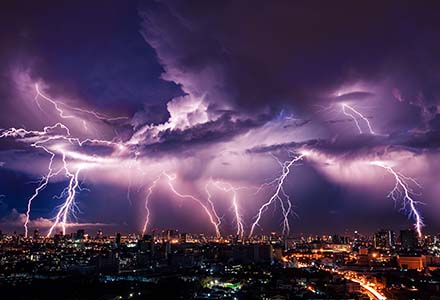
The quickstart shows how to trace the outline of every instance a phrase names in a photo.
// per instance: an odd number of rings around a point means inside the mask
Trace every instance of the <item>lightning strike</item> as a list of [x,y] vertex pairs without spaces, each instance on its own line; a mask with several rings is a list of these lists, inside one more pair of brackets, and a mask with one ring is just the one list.
[[[213,183],[215,187],[227,193],[232,193],[232,197],[231,201],[235,219],[236,225],[236,235],[240,237],[241,238],[243,238],[244,234],[244,223],[242,215],[240,211],[240,207],[238,203],[238,197],[237,193],[240,189],[244,189],[240,187],[234,187],[229,183],[224,183],[220,181],[215,181]],[[208,191],[207,187],[209,183],[208,183],[206,187],[207,193]]]
[[[51,178],[58,175],[63,171],[69,180],[68,185],[62,193],[61,197],[66,195],[66,199],[60,207],[53,223],[47,235],[49,237],[57,226],[62,226],[63,235],[65,233],[69,215],[74,214],[75,198],[78,190],[80,190],[78,177],[85,164],[82,164],[75,172],[71,171],[67,160],[67,156],[73,159],[93,163],[107,163],[111,160],[87,155],[74,151],[69,151],[58,145],[46,145],[47,143],[61,140],[82,147],[85,143],[96,145],[109,145],[114,146],[121,151],[125,151],[125,147],[123,144],[105,140],[91,139],[82,140],[71,136],[70,129],[62,123],[59,122],[54,125],[44,127],[42,131],[34,130],[27,130],[23,128],[12,128],[0,131],[0,138],[4,138],[11,137],[23,142],[31,142],[30,146],[44,151],[50,155],[50,157],[46,173],[40,181],[32,196],[28,200],[26,210],[26,218],[24,224],[25,237],[28,237],[28,225],[30,221],[32,202],[39,196],[40,192],[46,188],[49,183]],[[35,89],[37,93],[35,100],[40,97],[52,104],[60,117],[64,119],[79,119],[76,116],[67,114],[63,111],[62,106],[66,107],[71,110],[92,114],[97,118],[101,120],[108,119],[102,115],[92,111],[92,112],[77,108],[71,107],[63,103],[58,102],[41,93],[38,84],[35,84]],[[57,152],[61,153],[62,159],[63,167],[56,171],[52,168]],[[60,129],[65,132],[60,133],[56,131]]]
[[[68,114],[62,109],[65,108],[71,111],[75,111],[83,114],[87,114],[92,116],[101,121],[106,121],[108,122],[121,120],[128,119],[128,117],[110,117],[106,115],[96,112],[92,110],[88,110],[71,106],[62,102],[57,101],[52,99],[43,93],[42,92],[37,82],[35,88],[36,94],[34,99],[35,99],[40,109],[42,108],[39,104],[38,99],[41,98],[50,103],[55,109],[58,113],[59,117],[66,119],[78,119],[78,117],[74,115]],[[88,131],[87,124],[86,120],[82,120],[83,124],[85,130]]]
[[207,195],[207,201],[211,208],[211,210],[213,214],[214,219],[218,221],[216,223],[218,227],[221,225],[221,219],[217,213],[213,202],[211,198],[212,198],[212,196],[209,190],[209,185],[210,181],[208,181],[208,182],[205,186],[205,191]]
[[[363,132],[362,128],[359,123],[358,118],[360,118],[363,120],[368,128],[370,134],[374,135],[376,134],[372,128],[372,127],[368,119],[362,114],[351,106],[347,104],[343,103],[342,106],[342,110],[343,114],[349,117],[354,121],[357,128],[360,134],[364,133]],[[350,112],[346,111],[348,109]],[[358,117],[357,119],[356,115],[355,117],[356,114]],[[352,114],[353,112],[355,115]]]
[[[255,220],[252,225],[250,230],[249,237],[253,236],[256,226],[258,226],[263,214],[274,201],[279,200],[281,204],[283,212],[283,234],[288,234],[290,230],[290,226],[288,218],[291,212],[292,205],[288,196],[285,192],[283,186],[285,180],[289,174],[291,166],[305,157],[305,154],[303,153],[283,163],[278,160],[278,161],[282,166],[282,174],[277,178],[274,181],[277,187],[273,195],[269,199],[269,200],[262,205],[259,210],[257,215],[255,216]],[[283,198],[281,197],[285,197],[289,206],[286,208],[283,202]]]
[[46,148],[42,146],[39,147],[41,147],[47,152],[51,155],[48,167],[48,172],[42,179],[40,183],[36,189],[35,190],[32,196],[28,199],[26,213],[26,218],[24,224],[25,236],[27,239],[28,235],[28,225],[30,220],[31,208],[33,200],[38,197],[39,193],[43,190],[45,189],[48,184],[51,177],[54,176],[53,169],[52,170],[53,161],[55,157],[55,153],[54,153],[50,151]]
[[389,197],[396,201],[400,198],[403,200],[403,210],[408,210],[408,217],[413,218],[415,222],[414,225],[419,237],[422,237],[422,229],[424,225],[423,219],[416,207],[420,202],[413,199],[415,193],[411,187],[410,181],[418,187],[422,187],[414,179],[406,176],[395,170],[389,165],[384,162],[378,161],[373,161],[369,164],[376,166],[381,167],[393,176],[395,181],[395,184],[392,190],[389,192],[388,197]]
[[65,171],[66,175],[69,179],[69,183],[67,189],[67,197],[64,203],[60,207],[53,223],[46,236],[49,237],[52,235],[53,231],[57,226],[61,225],[63,236],[66,232],[66,225],[70,214],[75,204],[75,197],[77,193],[77,189],[79,188],[79,182],[78,178],[81,170],[83,169],[80,165],[75,172],[70,171],[66,159],[65,153],[64,152],[62,158],[63,164],[63,168]]
[[174,186],[173,183],[177,176],[168,174],[165,172],[162,173],[167,177],[168,186],[169,186],[171,191],[177,196],[181,198],[191,199],[192,200],[196,202],[201,206],[208,216],[211,224],[212,224],[215,230],[216,234],[216,235],[219,239],[221,236],[220,228],[221,221],[218,217],[217,213],[213,212],[212,214],[210,210],[203,202],[203,201],[196,197],[192,195],[187,194],[183,194],[177,191]]
[[[54,172],[53,167],[53,162],[55,157],[55,153],[44,146],[44,142],[52,139],[50,137],[45,139],[37,141],[31,144],[31,147],[37,148],[43,150],[50,155],[48,167],[48,171],[42,179],[32,195],[27,201],[26,212],[26,216],[24,226],[25,237],[28,237],[28,225],[30,221],[31,208],[33,200],[39,196],[40,192],[46,188],[51,178],[59,174],[61,170]],[[12,129],[3,131],[0,138],[11,137],[18,137],[23,138],[28,135],[43,136],[47,134],[52,130],[58,127],[65,128],[68,134],[70,133],[67,127],[60,123],[57,123],[56,125],[44,127],[43,131],[29,131],[22,128],[19,129],[13,128]]]
[[145,204],[144,206],[146,211],[146,215],[144,225],[142,231],[142,236],[144,236],[147,231],[147,228],[150,221],[150,213],[149,204],[150,198],[157,184],[161,178],[160,174],[152,183],[148,188],[148,190],[147,194],[145,198]]

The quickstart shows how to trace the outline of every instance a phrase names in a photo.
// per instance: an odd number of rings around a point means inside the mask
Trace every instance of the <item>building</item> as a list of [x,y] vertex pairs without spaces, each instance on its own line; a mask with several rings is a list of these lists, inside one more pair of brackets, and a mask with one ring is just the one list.
[[395,243],[395,236],[394,232],[390,230],[385,230],[383,229],[375,233],[374,238],[374,245],[376,249],[387,250],[389,250],[394,247]]
[[139,240],[138,243],[138,247],[141,252],[148,254],[152,257],[154,254],[154,240],[153,236],[149,235],[144,235],[142,240]]
[[347,281],[346,284],[346,292],[351,294],[355,293],[359,293],[361,292],[361,288],[360,283],[351,281]]
[[181,233],[180,236],[180,243],[188,243],[189,239],[189,235],[186,233]]
[[115,252],[116,253],[101,254],[97,257],[96,266],[96,271],[99,273],[118,273],[120,270],[120,262],[119,253]]
[[55,247],[58,247],[62,239],[62,234],[55,234],[53,238],[54,243]]
[[118,232],[116,235],[115,240],[116,246],[119,248],[121,245],[121,233]]
[[238,244],[233,246],[233,259],[238,262],[245,263],[271,263],[273,258],[273,250],[272,245],[268,244],[250,244],[242,245]]
[[275,261],[281,261],[283,256],[283,248],[279,247],[280,246],[275,246],[273,250],[274,252],[274,256],[273,254]]
[[417,233],[412,229],[409,229],[405,230],[401,230],[400,232],[400,236],[401,248],[407,250],[413,250],[417,248],[418,246],[418,240]]
[[367,266],[370,264],[369,253],[367,248],[363,247],[360,247],[358,251],[358,257],[357,264],[363,266]]
[[164,231],[163,234],[163,239],[166,241],[179,240],[179,235],[177,230],[167,229],[169,230]]
[[100,228],[97,232],[97,234],[95,238],[97,240],[102,240],[103,238],[103,232]]
[[79,240],[83,240],[85,237],[85,230],[83,229],[78,229],[75,236],[75,239]]
[[410,256],[400,256],[400,254],[397,258],[398,264],[400,268],[411,270],[415,270],[422,271],[426,266],[426,256],[424,255]]
[[34,239],[36,239],[36,240],[40,238],[40,232],[38,228],[37,227],[34,231]]
[[333,235],[331,238],[331,242],[335,244],[349,244],[350,240],[348,236]]

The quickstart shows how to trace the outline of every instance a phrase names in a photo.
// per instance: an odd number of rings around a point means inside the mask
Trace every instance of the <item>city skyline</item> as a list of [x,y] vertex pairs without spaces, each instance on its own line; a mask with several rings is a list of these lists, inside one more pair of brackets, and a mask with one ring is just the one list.
[[3,3],[0,13],[0,231],[0,298],[19,300],[133,300],[156,299],[215,300],[295,300],[318,299],[395,300],[440,300],[440,1],[380,1],[220,0],[156,0],[30,1],[16,0]]
[[345,0],[340,10],[330,3],[304,4],[283,2],[273,5],[258,1],[252,14],[244,3],[225,2],[213,4],[145,1],[125,3],[119,1],[63,4],[50,1],[44,4],[30,4],[30,9],[23,11],[19,3],[10,3],[1,14],[4,24],[0,41],[7,46],[0,50],[0,98],[3,107],[0,114],[0,230],[28,235],[36,228],[49,237],[58,232],[71,233],[80,228],[129,233],[147,233],[154,229],[176,228],[183,232],[201,232],[218,236],[237,235],[245,239],[275,231],[288,236],[303,233],[342,233],[347,229],[371,234],[381,228],[400,229],[414,228],[421,239],[425,233],[439,233],[440,104],[437,86],[440,24],[435,15],[438,4],[393,3],[357,5]]

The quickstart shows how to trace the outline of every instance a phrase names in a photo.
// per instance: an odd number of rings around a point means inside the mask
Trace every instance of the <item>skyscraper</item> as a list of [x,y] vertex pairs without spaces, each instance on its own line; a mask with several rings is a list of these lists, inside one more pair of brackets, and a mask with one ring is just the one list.
[[84,239],[85,234],[85,230],[83,229],[78,229],[76,233],[76,239],[80,240]]
[[118,248],[121,246],[121,233],[118,232],[116,235],[115,242]]
[[383,229],[375,233],[374,238],[374,245],[376,249],[388,250],[394,247],[395,241],[395,233],[392,231]]
[[33,235],[34,239],[39,239],[40,235],[39,229],[37,227],[34,231],[34,237]]
[[412,229],[408,229],[404,230],[401,230],[400,232],[400,236],[401,248],[407,250],[413,250],[417,248],[418,244],[418,240],[416,232]]

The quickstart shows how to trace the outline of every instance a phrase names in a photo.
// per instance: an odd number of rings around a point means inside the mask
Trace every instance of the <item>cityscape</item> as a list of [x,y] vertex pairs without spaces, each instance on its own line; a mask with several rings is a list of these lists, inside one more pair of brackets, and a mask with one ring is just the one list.
[[73,233],[64,235],[60,233],[48,238],[40,235],[39,229],[35,229],[31,237],[16,234],[10,235],[3,234],[1,239],[0,284],[4,293],[39,299],[59,299],[59,292],[65,299],[268,299],[438,299],[440,288],[440,234],[423,236],[421,240],[414,229],[401,230],[398,234],[391,230],[379,230],[370,236],[355,231],[341,235],[321,235],[283,236],[275,232],[243,240],[234,235],[223,237],[184,233],[177,230],[165,230],[142,235],[135,234],[106,236],[101,229],[92,234],[80,229]]
[[353,300],[440,300],[440,1],[381,1],[221,0],[154,0],[34,1],[18,0],[5,2],[0,11],[0,241],[0,300],[121,300],[125,299],[238,300],[348,299]]

